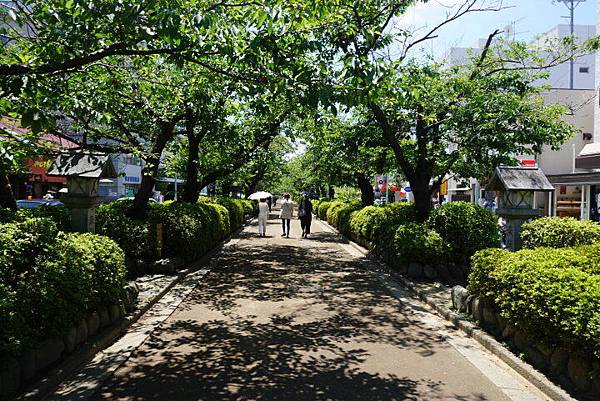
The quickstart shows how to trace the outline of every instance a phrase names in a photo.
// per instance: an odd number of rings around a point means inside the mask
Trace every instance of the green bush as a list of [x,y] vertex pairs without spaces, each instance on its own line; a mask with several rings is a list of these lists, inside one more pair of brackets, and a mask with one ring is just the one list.
[[413,203],[401,203],[393,203],[384,207],[384,209],[386,212],[385,220],[385,224],[389,224],[393,225],[404,224],[417,221],[416,216],[416,210]]
[[319,204],[319,206],[317,212],[318,217],[322,220],[326,220],[327,218],[327,213],[329,208],[332,204],[332,202],[328,201],[324,201]]
[[58,233],[58,231],[55,223],[48,219],[36,218],[17,222],[0,225],[0,281],[6,285],[13,286],[18,281],[19,277],[29,271],[34,264],[37,256],[38,255],[46,252],[47,248],[53,244]]
[[[44,244],[41,248],[39,239],[29,237],[33,245],[27,248],[29,252],[28,259],[31,263],[21,267],[21,273],[14,279],[0,279],[0,350],[0,354],[15,354],[24,347],[29,347],[37,341],[53,336],[61,335],[80,321],[86,312],[98,306],[116,302],[125,283],[124,253],[113,240],[92,234],[69,234],[60,232],[54,235],[51,240],[46,240],[52,227],[48,224],[44,238]],[[5,249],[21,249],[22,239],[4,235],[0,240],[0,245]],[[16,226],[37,224],[41,221],[49,222],[47,219],[31,219],[21,223],[12,223]],[[19,260],[13,260],[18,266]]]
[[230,231],[234,231],[243,224],[244,220],[244,208],[242,200],[233,198],[215,198],[213,202],[223,206],[227,209],[229,213],[230,227]]
[[381,225],[385,223],[386,211],[384,207],[376,206],[368,206],[358,211],[352,215],[352,218],[350,223],[352,235],[356,238],[360,238],[372,242],[375,238],[374,234]]
[[351,225],[350,225],[352,213],[357,211],[361,209],[360,203],[356,202],[349,203],[339,202],[333,202],[329,208],[327,212],[327,221],[332,225],[338,229],[341,233],[346,234],[350,234],[351,230]]
[[600,225],[594,222],[587,220],[580,221],[573,218],[545,217],[523,225],[521,236],[523,244],[523,248],[533,249],[539,247],[546,247],[559,248],[590,244],[600,242]]
[[[170,205],[154,208],[150,219],[156,224],[163,223],[163,256],[178,256],[187,261],[192,261],[202,256],[228,234],[230,229],[230,223],[224,212],[224,206],[202,202],[194,204],[175,202]],[[228,212],[227,217],[232,216]],[[237,203],[240,207],[242,203]]]
[[488,248],[498,247],[500,240],[496,217],[492,212],[472,203],[464,202],[450,202],[432,211],[427,222],[428,226],[439,234],[448,246],[453,261],[458,264],[464,266],[468,265],[471,257],[477,251]]
[[257,215],[258,211],[258,203],[257,201],[247,200],[240,200],[244,209],[244,212],[245,216],[249,217]]
[[70,221],[71,218],[69,209],[64,206],[41,206],[37,208],[26,208],[18,209],[16,212],[10,209],[4,208],[0,208],[0,223],[22,222],[30,218],[47,218],[55,222],[59,230],[64,231],[69,231],[71,226]]
[[397,227],[394,238],[394,247],[395,255],[401,263],[407,264],[411,262],[416,262],[435,265],[441,263],[445,257],[445,246],[444,242],[439,234],[433,230],[429,229],[425,224],[415,223],[407,223]]
[[547,340],[557,344],[563,344],[585,352],[590,351],[600,358],[600,275],[587,273],[581,266],[568,265],[577,259],[577,252],[569,249],[553,250],[546,248],[540,248],[532,251],[522,251],[514,253],[491,249],[476,253],[472,260],[472,269],[469,279],[469,289],[473,294],[486,297],[495,303],[504,317],[516,323],[519,327],[536,336],[545,335]]
[[103,205],[98,209],[97,218],[97,232],[114,240],[122,247],[128,257],[133,259],[152,260],[158,258],[157,228],[158,224],[162,224],[163,239],[162,256],[181,257],[188,262],[201,257],[234,229],[240,226],[244,220],[244,202],[238,199],[224,198],[218,199],[202,198],[198,203],[190,204],[179,202],[166,202],[162,204],[152,204],[149,208],[147,218],[143,220],[134,220],[127,216],[126,212],[131,203],[123,201]]
[[[132,201],[120,201],[104,204],[97,208],[96,215],[96,233],[110,238],[116,242],[125,252],[128,257],[135,259],[151,260],[158,258],[158,248],[156,230],[156,226],[151,219],[145,220],[139,220],[130,218],[126,213],[127,209],[132,205]],[[155,208],[168,207],[164,204],[161,205],[149,204],[149,214],[152,215]]]

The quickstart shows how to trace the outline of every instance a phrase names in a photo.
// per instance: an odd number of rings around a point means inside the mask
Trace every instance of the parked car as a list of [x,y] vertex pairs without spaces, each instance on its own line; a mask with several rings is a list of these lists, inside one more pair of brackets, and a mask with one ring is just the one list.
[[61,201],[54,199],[25,199],[21,200],[17,200],[17,208],[37,208],[43,206],[65,206]]
[[[134,199],[134,197],[121,197],[123,198],[119,198],[115,201],[133,201]],[[149,203],[159,203],[153,198],[149,198]]]

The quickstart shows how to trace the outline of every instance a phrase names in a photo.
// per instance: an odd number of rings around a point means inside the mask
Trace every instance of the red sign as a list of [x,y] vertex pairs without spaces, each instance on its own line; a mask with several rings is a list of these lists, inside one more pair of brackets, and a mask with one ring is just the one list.
[[525,159],[520,161],[521,165],[525,167],[536,167],[537,165],[537,161],[534,159]]
[[27,165],[29,169],[29,175],[28,180],[37,182],[60,183],[66,184],[66,177],[48,177],[46,174],[52,162],[53,161],[49,160],[39,157],[38,158],[27,161]]

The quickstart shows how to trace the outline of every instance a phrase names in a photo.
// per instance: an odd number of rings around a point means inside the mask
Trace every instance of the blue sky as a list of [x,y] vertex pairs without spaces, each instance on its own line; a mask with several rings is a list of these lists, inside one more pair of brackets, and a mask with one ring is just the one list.
[[[479,38],[484,38],[497,28],[501,29],[511,23],[515,24],[516,40],[529,40],[549,30],[558,24],[568,23],[568,19],[560,17],[569,15],[565,5],[548,0],[504,0],[503,5],[511,8],[496,12],[478,13],[474,15],[466,16],[440,31],[440,37],[428,43],[424,48],[438,57],[454,46],[467,47],[473,46]],[[448,7],[463,2],[463,0],[431,0],[427,3],[412,7],[402,19],[402,24],[417,28],[431,27],[442,20],[448,11]],[[588,0],[579,5],[576,11],[575,23],[596,25],[596,16],[597,0]],[[494,0],[488,0],[492,4]]]

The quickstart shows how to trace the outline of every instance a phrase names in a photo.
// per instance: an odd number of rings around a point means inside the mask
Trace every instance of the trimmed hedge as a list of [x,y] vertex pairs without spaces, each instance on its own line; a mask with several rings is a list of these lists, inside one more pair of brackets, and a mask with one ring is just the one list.
[[408,223],[399,226],[396,230],[394,238],[394,247],[395,255],[402,263],[407,264],[412,262],[416,262],[424,264],[438,264],[443,261],[445,253],[445,244],[440,235],[423,224],[415,223]]
[[91,234],[78,234],[57,232],[55,224],[47,219],[30,219],[25,221],[0,225],[0,246],[3,255],[0,264],[0,354],[15,354],[25,347],[30,347],[36,342],[49,337],[61,335],[81,320],[85,313],[98,306],[117,302],[125,283],[125,272],[124,253],[115,242],[107,238]]
[[395,232],[395,228],[400,225],[416,221],[416,214],[414,205],[407,203],[395,203],[385,206],[369,206],[362,209],[353,214],[351,221],[351,227],[352,235],[356,238],[363,238],[370,242],[375,242],[379,240],[386,227],[394,227],[393,231]]
[[248,217],[254,216],[258,214],[258,201],[246,200],[241,199],[240,201],[241,201],[244,211],[245,216]]
[[99,234],[105,235],[113,239],[122,247],[129,258],[145,260],[154,260],[158,258],[157,229],[158,224],[163,224],[163,241],[162,256],[175,257],[180,257],[187,261],[198,259],[215,246],[231,232],[239,227],[244,222],[244,201],[231,198],[202,198],[198,203],[192,204],[177,202],[166,202],[162,204],[149,204],[148,217],[144,220],[135,220],[127,216],[126,211],[131,205],[130,201],[113,202],[98,207],[96,229]]
[[360,203],[355,203],[333,202],[329,207],[327,211],[327,221],[332,225],[336,227],[341,232],[345,234],[351,234],[351,219],[352,213],[357,211],[361,209]]
[[243,224],[245,215],[244,208],[242,200],[238,199],[230,198],[216,198],[213,202],[223,206],[228,210],[229,214],[230,227],[230,231],[234,231]]
[[490,211],[472,203],[464,202],[452,202],[443,205],[432,211],[426,225],[438,233],[449,247],[451,258],[455,263],[461,266],[467,266],[472,256],[479,250],[498,247],[500,242],[500,236],[497,223],[497,217]]
[[[156,230],[156,225],[152,224],[153,219],[143,220],[136,220],[129,217],[126,213],[127,209],[131,206],[132,201],[119,201],[105,204],[98,207],[96,213],[96,233],[113,239],[124,251],[127,257],[134,259],[151,260],[158,258],[158,248]],[[149,216],[154,215],[154,209],[168,206],[149,203]]]
[[16,212],[12,210],[4,208],[0,208],[0,223],[22,222],[29,218],[48,218],[56,223],[57,227],[62,231],[69,231],[71,226],[71,216],[69,210],[64,206],[48,206],[44,205],[36,208],[26,208],[18,209]]
[[530,249],[541,247],[546,247],[559,248],[593,244],[600,241],[600,225],[592,221],[586,220],[581,221],[571,217],[567,218],[553,217],[545,217],[523,225],[521,235],[523,248]]
[[332,204],[334,202],[326,201],[322,201],[324,202],[320,202],[318,207],[317,212],[318,217],[322,220],[326,220],[327,218],[327,213],[329,208]]
[[176,202],[166,206],[153,208],[150,219],[153,224],[163,223],[163,256],[177,256],[182,258],[186,261],[191,261],[199,258],[212,248],[229,233],[231,224],[229,220],[230,213],[226,213],[226,207],[216,204],[199,203],[193,204]]
[[600,275],[586,272],[585,264],[593,261],[598,267],[598,255],[592,255],[592,260],[580,259],[579,250],[539,248],[535,250],[520,251],[515,253],[494,249],[481,251],[475,254],[472,260],[472,271],[469,277],[469,289],[471,293],[490,299],[496,304],[503,316],[531,334],[543,335],[552,343],[565,345],[585,352],[590,351],[600,358]]

